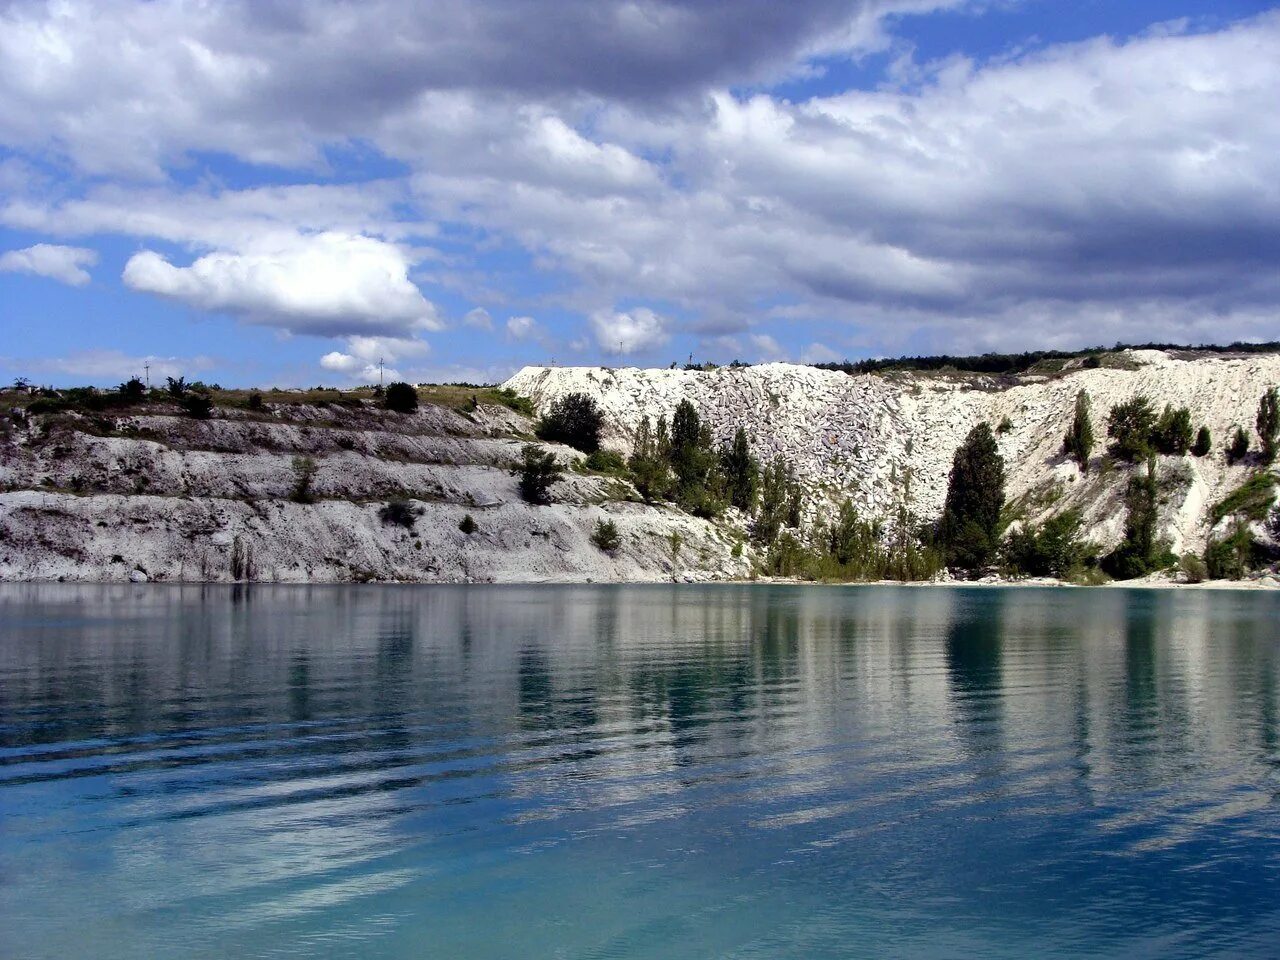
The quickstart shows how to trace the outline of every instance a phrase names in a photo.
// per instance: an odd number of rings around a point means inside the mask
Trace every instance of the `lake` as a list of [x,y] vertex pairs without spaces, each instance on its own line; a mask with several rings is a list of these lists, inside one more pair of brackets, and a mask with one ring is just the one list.
[[48,584],[0,586],[0,955],[9,958],[383,958],[1276,957],[1280,952],[1280,596],[1264,592],[760,586],[316,587],[83,586]]

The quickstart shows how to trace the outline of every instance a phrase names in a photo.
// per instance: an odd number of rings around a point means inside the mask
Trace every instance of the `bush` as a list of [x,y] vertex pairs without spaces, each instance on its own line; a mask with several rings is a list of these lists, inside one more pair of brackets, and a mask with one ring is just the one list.
[[517,394],[511,388],[499,388],[494,391],[494,398],[498,403],[511,409],[518,413],[528,417],[534,416],[536,411],[532,401],[528,398]]
[[411,413],[418,409],[419,399],[416,389],[410,384],[397,381],[387,385],[384,395],[384,404],[387,410],[402,413]]
[[1157,421],[1149,400],[1144,396],[1137,396],[1126,402],[1113,407],[1108,417],[1108,434],[1113,441],[1110,447],[1111,454],[1118,459],[1136,463],[1147,458],[1152,450],[1152,439]]
[[549,442],[559,442],[589,454],[599,450],[603,417],[594,399],[584,393],[575,392],[566,395],[553,402],[547,414],[543,416],[537,428],[538,437]]
[[632,480],[641,496],[648,502],[662,499],[668,494],[670,487],[670,472],[666,458],[669,442],[665,417],[659,418],[656,432],[646,414],[641,419],[633,439],[633,451],[628,461],[628,467],[632,475]]
[[1236,515],[1251,521],[1261,521],[1265,519],[1276,498],[1275,487],[1278,479],[1270,473],[1260,472],[1252,475],[1220,501],[1210,507],[1209,514],[1210,524],[1215,525],[1227,516]]
[[1007,434],[1012,431],[1013,427],[1012,421],[1008,416],[1004,416],[998,426],[996,432],[1001,435]]
[[626,474],[627,468],[626,462],[620,453],[614,450],[602,448],[597,450],[585,459],[584,464],[585,468],[594,472],[615,476],[622,476]]
[[248,396],[246,404],[249,410],[260,411],[264,408],[263,395],[257,390],[251,392]]
[[549,504],[551,500],[549,491],[552,485],[562,479],[563,468],[552,454],[535,445],[529,444],[522,447],[521,458],[512,471],[519,477],[519,487],[522,498],[529,503],[543,505]]
[[1209,571],[1205,561],[1193,554],[1187,553],[1180,558],[1179,567],[1187,583],[1200,583],[1209,578]]
[[1248,436],[1242,427],[1238,425],[1226,452],[1227,464],[1233,465],[1243,461],[1248,454],[1250,445]]
[[169,395],[175,399],[182,399],[186,394],[189,388],[183,376],[178,378],[170,377],[166,377],[166,388]]
[[611,554],[615,553],[620,548],[621,540],[615,522],[611,521],[598,521],[590,540],[596,547],[605,552]]
[[1253,539],[1246,524],[1241,521],[1227,537],[1217,540],[1210,541],[1206,548],[1204,560],[1208,575],[1214,579],[1240,580],[1255,566],[1260,558],[1258,546]]
[[470,536],[479,528],[476,522],[470,514],[465,514],[459,525],[459,530],[464,534]]
[[1207,426],[1202,425],[1197,433],[1195,441],[1191,448],[1191,452],[1196,458],[1201,458],[1207,455],[1211,450],[1212,444],[1210,431]]
[[210,419],[213,403],[211,395],[204,392],[190,392],[182,399],[182,404],[188,415],[196,419]]
[[297,503],[304,504],[312,503],[314,499],[311,487],[314,476],[317,470],[317,466],[314,460],[305,456],[295,456],[291,462],[295,477],[294,487],[289,498]]
[[1014,575],[1065,578],[1097,563],[1097,546],[1081,536],[1082,519],[1079,510],[1073,508],[1052,516],[1039,525],[1029,524],[1011,534],[1003,547],[1005,566]]
[[398,526],[408,529],[413,529],[419,516],[424,512],[421,508],[417,508],[405,500],[394,500],[383,506],[379,511],[379,517],[384,524]]
[[739,426],[732,442],[721,449],[718,461],[718,468],[726,498],[730,504],[745,513],[749,513],[755,505],[759,483],[759,463],[751,452],[745,429]]
[[780,458],[776,458],[761,474],[759,503],[756,516],[751,526],[751,536],[758,545],[767,546],[773,544],[784,527],[798,527],[801,521],[802,493],[790,466]]

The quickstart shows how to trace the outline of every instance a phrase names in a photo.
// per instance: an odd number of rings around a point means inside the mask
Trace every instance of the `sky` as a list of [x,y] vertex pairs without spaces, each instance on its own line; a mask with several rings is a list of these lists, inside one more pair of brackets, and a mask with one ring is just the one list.
[[666,365],[693,361],[824,361],[904,354],[1067,348],[1123,342],[1219,343],[1280,337],[1280,5],[1239,0],[583,0],[0,0],[0,381],[112,385],[144,371],[236,386],[352,385],[399,377],[417,382],[498,382],[525,364]]

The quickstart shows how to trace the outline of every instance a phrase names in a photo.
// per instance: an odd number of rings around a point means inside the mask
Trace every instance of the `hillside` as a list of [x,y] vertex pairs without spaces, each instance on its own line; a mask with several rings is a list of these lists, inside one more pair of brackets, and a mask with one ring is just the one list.
[[[810,492],[809,515],[816,516],[847,495],[865,516],[890,517],[905,500],[919,517],[936,517],[942,508],[952,455],[975,423],[1007,424],[997,439],[1008,470],[1007,492],[1017,514],[1032,520],[1074,504],[1084,511],[1086,533],[1105,548],[1113,547],[1122,536],[1124,514],[1120,500],[1130,468],[1110,466],[1102,455],[1109,409],[1141,393],[1157,404],[1187,405],[1196,425],[1207,424],[1215,441],[1209,457],[1161,457],[1162,492],[1161,527],[1175,552],[1202,550],[1212,531],[1208,508],[1244,481],[1254,464],[1227,465],[1222,447],[1237,424],[1252,432],[1259,396],[1271,385],[1280,384],[1280,355],[1229,355],[1141,350],[1110,355],[1106,364],[1091,369],[1078,361],[1057,371],[1023,375],[1014,382],[969,373],[896,373],[856,375],[785,363],[702,371],[586,368],[524,368],[505,384],[544,409],[558,397],[579,390],[597,398],[612,433],[607,441],[626,450],[642,415],[669,414],[681,400],[690,399],[723,442],[742,424],[760,458],[784,457]],[[1089,393],[1100,443],[1096,468],[1085,474],[1060,451],[1078,391]]]
[[[1280,380],[1280,356],[1146,351],[1112,353],[1098,366],[1075,361],[1009,378],[951,371],[897,371],[857,374],[785,364],[703,370],[524,368],[500,389],[420,386],[416,413],[389,412],[369,391],[273,391],[254,404],[244,392],[214,390],[212,417],[200,420],[160,392],[129,405],[114,398],[105,409],[86,402],[106,395],[71,391],[52,401],[16,389],[0,393],[0,579],[339,582],[643,581],[747,578],[758,568],[765,548],[752,548],[745,516],[731,509],[715,520],[697,519],[669,504],[645,504],[629,480],[586,471],[581,453],[555,444],[544,445],[570,467],[548,507],[523,503],[511,467],[537,426],[514,396],[528,397],[539,414],[570,392],[586,392],[604,412],[605,445],[627,453],[641,417],[671,416],[680,400],[691,400],[719,443],[743,426],[761,462],[780,458],[792,465],[805,493],[806,524],[823,521],[848,497],[865,517],[892,521],[902,505],[921,521],[935,518],[942,508],[952,455],[976,422],[993,424],[1008,473],[1009,516],[1013,522],[1038,520],[1074,505],[1084,514],[1084,533],[1106,551],[1120,542],[1124,520],[1123,492],[1134,468],[1105,456],[1106,415],[1113,406],[1138,395],[1189,408],[1195,424],[1209,427],[1214,440],[1210,455],[1160,457],[1160,531],[1175,552],[1199,552],[1232,521],[1213,522],[1212,508],[1260,468],[1255,457],[1231,466],[1223,450],[1237,424],[1252,432],[1259,395]],[[1080,390],[1088,391],[1100,444],[1087,474],[1061,453],[1061,441]],[[622,536],[618,551],[606,554],[590,538],[601,520],[613,520]],[[413,528],[386,521],[382,511],[393,500],[407,504]],[[1255,537],[1274,546],[1274,532],[1255,522]],[[477,526],[469,535],[459,527],[469,514]],[[310,474],[305,495],[299,496],[301,472]]]
[[[0,438],[0,580],[108,580],[225,581],[238,578],[290,582],[399,581],[475,582],[702,579],[746,576],[749,561],[732,555],[731,533],[668,508],[637,503],[630,486],[613,478],[570,472],[554,487],[555,504],[535,507],[521,501],[510,465],[533,430],[533,421],[497,403],[470,404],[470,396],[422,405],[416,413],[393,413],[351,394],[329,402],[272,392],[259,412],[244,408],[243,398],[221,396],[210,420],[194,419],[166,400],[106,412],[69,411],[22,416],[11,395]],[[380,509],[399,498],[421,512],[412,530],[381,520]],[[596,524],[602,518],[616,522],[622,545],[613,556],[589,542]],[[309,503],[294,502],[299,456],[315,462]],[[579,463],[580,453],[551,445],[562,462]],[[468,536],[458,526],[469,513],[478,528]],[[671,533],[681,538],[673,556]]]

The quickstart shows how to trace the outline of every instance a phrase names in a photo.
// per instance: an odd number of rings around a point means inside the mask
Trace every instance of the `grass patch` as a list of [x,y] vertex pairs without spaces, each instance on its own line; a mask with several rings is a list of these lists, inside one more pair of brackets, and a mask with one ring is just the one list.
[[1260,472],[1252,475],[1237,488],[1211,507],[1209,513],[1211,525],[1215,525],[1228,516],[1237,515],[1252,521],[1260,521],[1265,519],[1276,498],[1275,488],[1277,480],[1272,473]]

